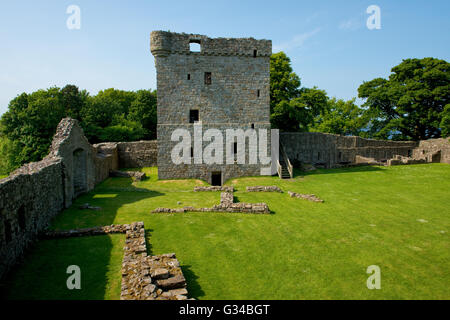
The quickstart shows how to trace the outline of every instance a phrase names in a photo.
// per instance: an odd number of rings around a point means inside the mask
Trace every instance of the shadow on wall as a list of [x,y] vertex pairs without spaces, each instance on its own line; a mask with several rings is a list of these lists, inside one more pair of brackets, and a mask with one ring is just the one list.
[[[41,240],[25,254],[24,259],[5,278],[0,287],[1,295],[4,299],[110,299],[120,299],[121,269],[125,236],[122,234],[86,237],[46,240]],[[54,218],[51,224],[51,229],[60,230],[76,229],[90,227],[134,222],[135,221],[116,222],[119,209],[126,205],[141,201],[146,199],[163,195],[162,193],[134,187],[131,178],[113,178],[119,182],[120,188],[115,189],[99,185],[95,192],[90,192],[81,196],[73,202],[72,206]],[[78,265],[81,270],[81,290],[67,290],[66,282],[70,274],[65,273],[69,265]],[[88,203],[92,206],[101,207],[101,210],[80,209],[80,205]],[[119,192],[123,189],[132,192]],[[150,229],[145,232],[149,234]]]

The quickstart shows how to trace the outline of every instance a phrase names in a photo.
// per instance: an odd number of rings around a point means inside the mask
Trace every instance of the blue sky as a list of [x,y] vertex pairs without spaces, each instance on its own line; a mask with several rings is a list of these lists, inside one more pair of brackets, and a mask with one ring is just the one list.
[[[176,32],[199,33],[214,37],[250,37],[273,40],[274,52],[284,50],[291,59],[294,70],[301,78],[303,86],[316,86],[327,91],[330,96],[347,99],[357,96],[357,88],[362,82],[378,77],[388,77],[391,68],[406,58],[435,57],[449,61],[450,45],[450,1],[381,0],[275,1],[254,0],[200,1],[99,1],[90,0],[52,1],[0,1],[0,114],[6,111],[9,101],[20,93],[71,83],[94,94],[99,90],[112,87],[120,89],[133,90],[144,88],[156,89],[156,76],[153,57],[149,50],[149,35],[152,30],[168,30]],[[69,5],[78,5],[81,10],[81,30],[69,30],[65,24],[69,16],[65,11]],[[366,12],[368,5],[378,5],[381,10],[381,30],[367,30],[366,21],[369,16]]]

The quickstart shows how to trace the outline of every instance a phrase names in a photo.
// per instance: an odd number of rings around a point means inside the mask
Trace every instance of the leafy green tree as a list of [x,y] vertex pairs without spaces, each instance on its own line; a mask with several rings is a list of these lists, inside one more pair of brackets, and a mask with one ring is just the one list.
[[113,101],[118,104],[119,108],[112,110],[117,114],[128,114],[131,103],[136,99],[136,93],[132,91],[119,90],[119,89],[110,88],[108,89],[99,91],[95,97],[103,101]]
[[444,109],[442,119],[440,126],[442,130],[442,136],[445,137],[449,137],[450,135],[450,104],[447,104]]
[[1,134],[19,146],[20,152],[18,156],[18,160],[20,164],[39,160],[47,154],[49,147],[57,125],[66,113],[61,103],[61,98],[59,88],[54,87],[47,90],[39,90],[29,95],[23,94],[17,97],[10,102],[9,109],[2,117],[1,122]]
[[300,88],[301,82],[299,76],[293,72],[290,60],[283,51],[272,55],[270,61],[270,99],[271,121],[272,126],[283,131],[308,131],[314,120],[318,115],[326,109],[327,103],[327,97],[326,92],[317,88]]
[[270,99],[271,113],[280,102],[285,101],[289,101],[294,98],[298,97],[300,89],[301,81],[297,74],[294,73],[292,68],[290,59],[284,52],[280,52],[271,55],[270,62]]
[[86,90],[80,91],[78,87],[74,85],[69,85],[64,86],[60,91],[61,97],[61,101],[62,105],[65,110],[65,116],[73,118],[81,121],[80,115],[81,117],[81,111],[86,103],[89,95]]
[[17,155],[21,152],[18,148],[19,146],[4,136],[0,136],[0,175],[6,175],[15,169],[20,166],[19,160],[17,159]]
[[355,104],[355,99],[347,101],[340,99],[333,98],[328,101],[328,105],[325,111],[316,117],[314,126],[311,131],[329,133],[343,135],[349,135],[360,136],[368,121],[363,116],[364,110]]
[[151,90],[140,90],[136,92],[136,99],[132,102],[129,110],[128,119],[132,121],[140,123],[144,131],[144,139],[151,140],[156,139],[157,115],[157,97],[156,90],[152,92]]
[[393,69],[389,79],[378,78],[362,84],[358,89],[359,97],[366,99],[363,106],[367,108],[366,116],[371,119],[369,123],[368,133],[377,138],[392,138],[418,140],[441,137],[441,124],[444,113],[444,108],[450,101],[450,65],[446,61],[433,58],[426,58],[422,59],[407,59]]

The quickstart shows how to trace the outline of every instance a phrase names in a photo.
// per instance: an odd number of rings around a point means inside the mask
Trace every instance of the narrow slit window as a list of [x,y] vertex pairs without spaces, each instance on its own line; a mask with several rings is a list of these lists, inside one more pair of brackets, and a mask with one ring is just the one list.
[[257,97],[260,97],[260,90],[258,88],[257,93]]
[[254,50],[253,53],[253,57],[257,57],[257,50]]
[[189,74],[187,74],[187,80],[190,80],[191,79],[191,75]]
[[212,76],[211,72],[205,72],[204,79],[205,84],[207,85],[211,85],[212,81]]
[[237,142],[234,142],[233,147],[234,156],[235,155],[237,155]]
[[192,146],[190,149],[190,155],[192,159],[194,156],[194,152]]
[[199,110],[190,110],[189,118],[189,122],[192,123],[198,122],[199,120]]
[[253,122],[251,125],[251,129],[255,129],[255,126]]

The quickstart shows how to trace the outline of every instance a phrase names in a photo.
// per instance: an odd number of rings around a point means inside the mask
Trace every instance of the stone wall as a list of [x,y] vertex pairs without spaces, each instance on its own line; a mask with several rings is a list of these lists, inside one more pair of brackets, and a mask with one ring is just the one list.
[[59,123],[48,154],[42,161],[25,165],[13,172],[6,178],[0,180],[0,279],[17,260],[31,243],[36,240],[38,234],[47,228],[52,218],[65,208],[69,207],[74,199],[80,195],[93,189],[95,185],[109,176],[109,171],[117,167],[117,152],[113,145],[93,146],[89,144],[76,120],[65,118]]
[[16,261],[23,253],[30,243],[35,240],[39,232],[47,228],[51,219],[61,211],[64,207],[63,165],[60,159],[46,159],[39,162],[27,164],[14,172],[7,178],[0,180],[0,278]]
[[[158,175],[160,179],[185,178],[199,178],[211,183],[213,174],[220,173],[221,184],[231,177],[260,175],[261,165],[241,164],[218,164],[210,165],[199,163],[193,157],[189,164],[174,165],[171,159],[171,151],[177,143],[170,140],[173,130],[180,128],[187,129],[193,138],[193,124],[190,120],[190,112],[198,112],[198,122],[201,122],[204,131],[210,128],[218,129],[225,138],[225,129],[270,129],[269,113],[270,93],[270,66],[271,44],[270,40],[209,38],[203,35],[183,34],[155,31],[151,33],[151,51],[155,58],[157,74],[158,106],[158,124],[157,128],[158,142]],[[191,42],[200,43],[201,52],[191,52],[189,48]],[[247,148],[245,152],[248,159],[248,154],[256,151]],[[270,156],[270,144],[267,149]],[[226,163],[224,151],[223,162]],[[205,145],[201,141],[203,150]]]
[[419,159],[423,157],[427,158],[427,162],[437,162],[450,164],[450,138],[442,138],[440,139],[432,139],[424,141],[420,141],[419,145],[413,152],[413,159]]
[[344,164],[357,163],[357,156],[368,158],[372,158],[376,161],[385,162],[396,155],[407,156],[412,155],[413,150],[418,146],[418,142],[402,141],[388,141],[374,140],[351,136],[343,136],[321,133],[280,133],[280,140],[290,160],[315,165],[319,167],[332,168]]
[[119,168],[135,168],[150,167],[157,166],[157,140],[151,141],[125,142],[117,142],[117,148],[119,163]]

